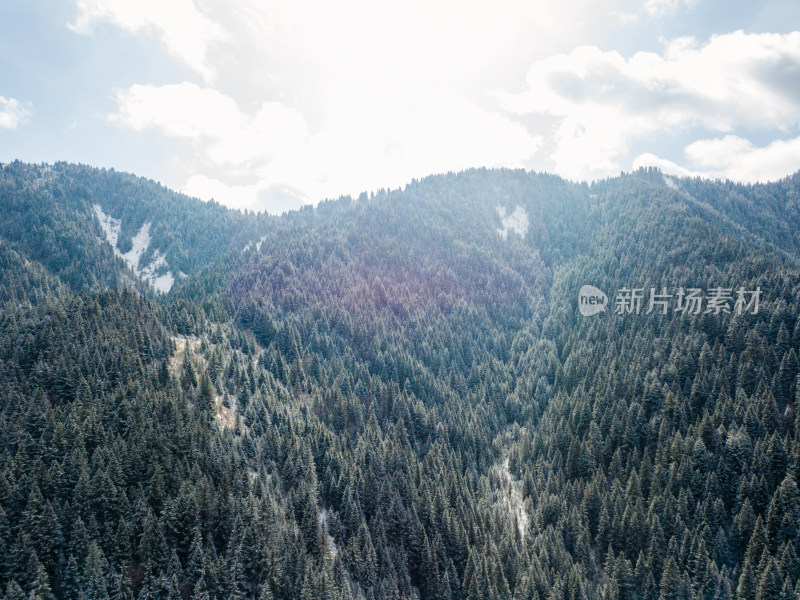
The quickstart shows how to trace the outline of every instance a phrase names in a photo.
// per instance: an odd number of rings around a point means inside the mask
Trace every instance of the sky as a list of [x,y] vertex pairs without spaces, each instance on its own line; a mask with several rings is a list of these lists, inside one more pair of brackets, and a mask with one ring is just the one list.
[[230,207],[278,213],[327,198],[398,187],[428,175],[477,167],[510,167],[555,173],[571,180],[591,181],[652,164],[671,174],[726,178],[746,182],[775,180],[800,170],[800,6],[796,0],[610,0],[605,2],[517,0],[384,0],[28,0],[0,3],[0,161],[53,162],[63,160],[135,173],[205,200],[212,198]]

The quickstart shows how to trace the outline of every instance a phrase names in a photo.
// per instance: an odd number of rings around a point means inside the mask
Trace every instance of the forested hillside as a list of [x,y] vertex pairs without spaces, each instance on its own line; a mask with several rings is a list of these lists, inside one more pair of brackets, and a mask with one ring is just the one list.
[[[0,591],[4,598],[169,599],[274,599],[755,600],[800,598],[800,439],[794,410],[800,391],[800,175],[762,186],[669,177],[652,168],[587,185],[524,171],[478,170],[425,178],[400,189],[329,201],[278,217],[240,213],[182,196],[141,178],[82,166],[12,164],[0,167]],[[758,310],[701,311],[657,310],[617,315],[614,292],[621,289],[721,289],[761,290]],[[588,318],[578,311],[578,289],[593,284],[609,295],[609,309]]]

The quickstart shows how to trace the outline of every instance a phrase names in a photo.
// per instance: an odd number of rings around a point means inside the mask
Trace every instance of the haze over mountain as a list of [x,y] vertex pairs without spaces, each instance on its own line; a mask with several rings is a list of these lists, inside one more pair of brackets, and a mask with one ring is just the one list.
[[[231,210],[176,193],[133,175],[65,163],[38,165],[16,162],[0,166],[0,586],[5,598],[516,599],[797,599],[800,595],[800,439],[794,410],[800,391],[800,172],[773,183],[752,185],[668,176],[652,167],[589,184],[521,170],[476,170],[432,176],[399,188],[328,201],[277,217]],[[607,292],[611,306],[592,317],[580,314],[578,291],[585,284]],[[643,310],[623,315],[615,310],[619,289],[644,289]],[[698,313],[678,310],[679,290],[704,290],[706,302]],[[736,311],[737,290],[760,291],[758,308]],[[667,310],[646,310],[651,288],[672,296]],[[728,310],[712,311],[709,298],[717,288],[730,289]]]

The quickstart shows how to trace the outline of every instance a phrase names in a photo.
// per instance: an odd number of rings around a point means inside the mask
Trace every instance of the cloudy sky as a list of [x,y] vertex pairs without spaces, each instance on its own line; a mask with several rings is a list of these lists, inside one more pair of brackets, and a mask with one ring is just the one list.
[[73,161],[133,172],[203,199],[212,197],[229,206],[278,212],[329,197],[399,186],[428,174],[481,166],[503,166],[553,172],[574,180],[594,180],[645,165],[657,165],[667,172],[754,181],[777,179],[800,169],[800,8],[796,0],[610,0],[605,2],[517,0],[401,0],[30,0],[0,3],[0,161]]

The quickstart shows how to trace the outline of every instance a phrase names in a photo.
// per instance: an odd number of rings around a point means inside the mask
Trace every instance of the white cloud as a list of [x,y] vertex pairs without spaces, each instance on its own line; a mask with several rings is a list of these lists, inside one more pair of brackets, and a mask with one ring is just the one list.
[[635,24],[643,14],[654,20],[658,20],[666,16],[675,14],[684,9],[690,8],[699,0],[646,0],[639,8],[636,12],[617,11],[613,11],[612,14],[620,25],[627,26]]
[[279,151],[285,152],[301,143],[308,135],[306,124],[300,112],[276,102],[265,102],[251,115],[245,114],[232,98],[212,88],[202,87],[190,82],[160,86],[136,85],[116,93],[119,111],[109,117],[112,121],[138,131],[153,128],[168,136],[191,140],[200,152],[200,156],[211,165],[242,168],[272,158]]
[[356,193],[366,189],[401,186],[413,178],[435,173],[481,166],[520,166],[535,153],[541,142],[540,138],[530,135],[523,126],[497,114],[456,99],[444,100],[428,99],[414,104],[398,104],[387,101],[372,106],[368,101],[350,106],[308,140],[299,155],[288,162],[280,161],[275,165],[276,175],[282,170],[301,172],[307,169],[312,176],[312,183],[306,187],[310,199]]
[[549,170],[576,180],[609,176],[645,161],[659,161],[677,174],[702,172],[702,166],[663,161],[663,137],[671,147],[702,137],[725,135],[790,137],[800,125],[800,35],[726,33],[700,43],[692,37],[667,41],[659,52],[621,52],[575,43],[604,38],[622,26],[691,8],[695,0],[615,0],[600,7],[581,0],[566,0],[543,7],[527,0],[510,0],[499,5],[461,0],[388,0],[384,3],[346,0],[332,4],[306,0],[179,0],[173,2],[106,0],[77,0],[80,12],[72,28],[84,32],[100,22],[158,37],[173,56],[183,60],[206,78],[205,84],[133,85],[116,92],[118,107],[111,120],[166,145],[173,171],[169,183],[199,196],[242,207],[294,205],[380,187],[395,187],[430,173],[480,166],[517,166]]
[[639,18],[639,13],[633,13],[622,11],[615,11],[611,13],[615,18],[618,24],[622,26],[628,26],[633,24],[637,22]]
[[648,153],[641,154],[633,162],[633,169],[645,166],[654,166],[660,168],[664,173],[684,177],[707,177],[725,179],[747,183],[771,181],[779,179],[795,172],[800,168],[800,136],[786,140],[775,140],[764,146],[755,146],[750,140],[734,135],[728,135],[717,138],[698,140],[687,145],[684,151],[694,170],[687,168],[667,159]]
[[673,175],[680,177],[689,177],[702,176],[702,173],[690,170],[674,162],[664,158],[659,157],[651,153],[643,153],[634,159],[632,166],[634,170],[644,167],[652,166],[660,169],[664,174]]
[[[117,124],[144,133],[155,132],[177,141],[167,144],[181,179],[173,184],[193,193],[242,206],[273,202],[310,202],[381,187],[399,186],[430,173],[477,166],[529,166],[542,140],[496,107],[485,91],[486,81],[517,80],[536,51],[559,36],[562,23],[570,22],[572,32],[584,32],[586,25],[571,18],[578,0],[568,0],[545,12],[522,0],[511,0],[498,7],[483,2],[394,0],[379,5],[361,0],[345,0],[334,5],[308,0],[277,0],[267,3],[256,0],[194,0],[198,10],[231,35],[204,54],[206,66],[220,75],[212,84],[134,85],[116,92],[117,109],[110,119]],[[104,18],[126,30],[169,31],[172,23],[155,26],[135,11],[129,17],[105,2],[99,7],[80,0],[88,24],[76,22],[79,29]],[[140,11],[154,21],[159,12]]]
[[501,115],[458,100],[427,99],[418,105],[388,101],[373,102],[371,98],[351,99],[351,103],[330,117],[324,125],[311,133],[299,111],[274,102],[262,104],[253,114],[246,114],[234,99],[218,91],[187,83],[161,86],[139,85],[117,92],[118,112],[110,116],[112,121],[138,131],[153,129],[164,135],[192,142],[203,164],[189,176],[183,189],[187,193],[241,208],[298,205],[344,194],[355,195],[366,189],[401,186],[417,176],[481,166],[521,166],[537,151],[542,139],[529,134],[523,126]]
[[728,135],[720,138],[699,140],[687,146],[685,150],[687,157],[703,170],[705,174],[716,177],[748,182],[775,180],[794,172],[800,168],[800,136],[787,140],[776,140],[762,147],[755,146],[749,140],[733,135]]
[[185,194],[207,200],[213,199],[232,208],[245,209],[259,209],[258,197],[260,189],[259,184],[239,185],[229,185],[217,179],[199,174],[189,176],[189,178],[181,190]]
[[659,17],[663,15],[677,10],[682,7],[690,6],[695,3],[696,0],[647,0],[643,6],[643,10],[652,16]]
[[77,0],[79,13],[75,23],[68,26],[77,33],[89,33],[96,22],[108,21],[129,32],[154,32],[172,55],[180,59],[207,80],[213,80],[215,72],[207,56],[209,47],[212,43],[227,40],[228,36],[221,26],[198,9],[192,0]]
[[702,47],[692,38],[680,38],[667,44],[662,54],[639,52],[627,59],[616,51],[604,51],[592,46],[582,46],[567,54],[559,54],[535,62],[527,74],[527,91],[517,94],[496,92],[501,104],[513,114],[541,114],[553,118],[553,151],[550,156],[556,171],[572,178],[589,178],[617,173],[633,142],[657,134],[671,134],[699,126],[726,134],[740,128],[789,130],[800,124],[800,91],[796,85],[800,64],[800,32],[785,34],[749,34],[736,32],[713,37]]
[[30,116],[30,111],[26,108],[17,100],[13,98],[7,98],[0,95],[0,129],[15,129],[20,125],[26,122]]

